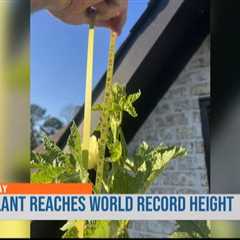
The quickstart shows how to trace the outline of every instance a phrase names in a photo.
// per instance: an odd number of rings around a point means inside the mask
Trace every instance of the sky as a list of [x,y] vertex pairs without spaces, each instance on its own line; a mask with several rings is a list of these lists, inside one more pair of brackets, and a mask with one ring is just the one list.
[[[86,66],[88,26],[86,25],[77,26],[66,24],[52,16],[46,11],[41,11],[34,13],[31,17],[31,104],[37,104],[46,109],[49,115],[62,119],[62,110],[68,106],[82,105],[84,99]],[[110,30],[103,28],[97,28],[95,36],[94,71],[93,85],[95,86],[102,76],[106,69]],[[148,0],[129,0],[129,7],[128,18],[122,33],[118,39],[117,44],[117,48],[119,48],[128,35],[131,29],[147,7]]]

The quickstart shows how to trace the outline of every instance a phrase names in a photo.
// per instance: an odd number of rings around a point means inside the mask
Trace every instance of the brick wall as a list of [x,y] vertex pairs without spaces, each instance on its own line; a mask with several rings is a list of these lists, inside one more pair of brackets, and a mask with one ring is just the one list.
[[[161,142],[171,145],[184,145],[188,150],[188,156],[184,159],[175,159],[168,168],[158,179],[152,186],[149,193],[204,193],[208,192],[208,188],[205,159],[201,126],[201,122],[199,104],[199,97],[210,96],[210,38],[208,37],[196,53],[175,82],[161,100],[137,133],[129,146],[129,152],[133,151],[144,139],[148,144],[157,145]],[[175,223],[168,221],[151,221],[147,222],[141,221],[135,221],[130,224],[129,231],[130,236],[135,237],[165,237],[174,230]]]

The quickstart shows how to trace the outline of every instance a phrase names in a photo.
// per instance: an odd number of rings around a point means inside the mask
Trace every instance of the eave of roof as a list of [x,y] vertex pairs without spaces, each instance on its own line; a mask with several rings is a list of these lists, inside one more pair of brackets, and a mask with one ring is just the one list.
[[177,78],[191,58],[201,45],[204,40],[210,32],[209,5],[209,0],[193,1],[189,0],[185,0],[173,18],[164,31],[160,36],[148,54],[139,66],[137,70],[131,78],[127,85],[127,90],[134,92],[141,88],[142,92],[142,95],[140,100],[136,102],[135,106],[139,113],[138,118],[134,119],[130,118],[127,114],[124,115],[123,128],[127,143],[131,141],[131,140],[164,95]]

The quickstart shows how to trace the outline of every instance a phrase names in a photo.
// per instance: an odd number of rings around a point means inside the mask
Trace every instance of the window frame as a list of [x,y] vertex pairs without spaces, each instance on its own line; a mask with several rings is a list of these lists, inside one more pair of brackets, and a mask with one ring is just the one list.
[[204,148],[205,155],[205,159],[207,171],[208,182],[209,188],[209,192],[210,190],[210,173],[211,169],[210,158],[210,111],[211,101],[210,97],[199,98],[200,115],[201,117],[201,126],[203,138]]

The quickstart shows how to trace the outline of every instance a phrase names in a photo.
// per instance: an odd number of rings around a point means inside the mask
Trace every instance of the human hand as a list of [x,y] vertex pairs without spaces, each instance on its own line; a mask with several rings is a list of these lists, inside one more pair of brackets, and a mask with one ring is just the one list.
[[[63,21],[67,23],[79,25],[77,24],[90,24],[94,23],[94,25],[98,26],[102,26],[110,28],[117,33],[120,34],[126,19],[128,6],[128,0],[32,0],[33,2],[40,1],[44,1],[45,5],[40,8],[45,8],[49,10],[52,14]],[[88,8],[93,6],[96,10],[94,16],[89,14]]]

